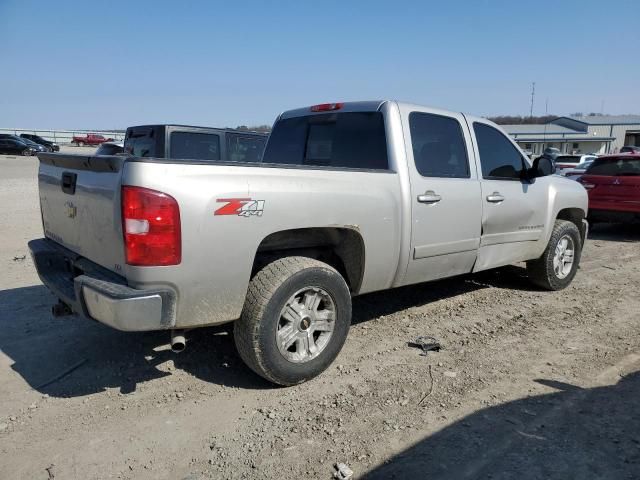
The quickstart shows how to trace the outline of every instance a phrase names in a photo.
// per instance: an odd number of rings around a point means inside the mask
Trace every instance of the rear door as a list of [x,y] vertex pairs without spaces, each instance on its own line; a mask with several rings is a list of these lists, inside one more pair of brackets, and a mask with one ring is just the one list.
[[471,124],[480,163],[482,202],[482,232],[478,262],[474,269],[479,270],[507,264],[527,258],[536,241],[540,239],[543,233],[548,202],[547,194],[550,177],[537,178],[531,182],[523,179],[523,171],[530,166],[524,156],[511,140],[501,131],[491,124],[475,119]]
[[404,137],[411,182],[412,236],[411,252],[405,283],[415,283],[470,272],[475,261],[480,240],[480,222],[481,216],[480,187],[476,173],[471,141],[463,115],[419,107],[403,106],[402,110],[403,130],[410,133]]

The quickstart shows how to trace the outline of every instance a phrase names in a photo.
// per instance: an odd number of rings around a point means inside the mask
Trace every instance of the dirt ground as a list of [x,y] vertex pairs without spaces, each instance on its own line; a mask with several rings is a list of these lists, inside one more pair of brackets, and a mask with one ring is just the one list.
[[[592,229],[577,278],[567,290],[551,293],[531,288],[520,265],[476,275],[367,295],[354,300],[354,321],[347,343],[334,365],[316,380],[291,388],[274,388],[247,369],[236,355],[229,327],[192,331],[186,352],[176,356],[167,349],[168,333],[127,334],[78,318],[53,319],[49,312],[54,299],[40,283],[26,249],[26,241],[42,235],[38,207],[35,159],[0,157],[0,332],[0,479],[188,479],[227,478],[330,479],[336,462],[345,462],[354,472],[354,478],[640,479],[640,228],[605,225]],[[433,335],[444,348],[424,356],[406,344],[420,335]]]

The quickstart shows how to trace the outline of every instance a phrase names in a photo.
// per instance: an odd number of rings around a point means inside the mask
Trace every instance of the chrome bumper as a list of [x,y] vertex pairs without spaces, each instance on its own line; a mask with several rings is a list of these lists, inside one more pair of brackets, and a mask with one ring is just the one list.
[[142,290],[129,287],[125,279],[104,268],[81,257],[48,239],[40,239],[29,242],[29,248],[40,279],[72,312],[97,321],[122,331],[140,331],[168,329],[175,327],[176,296],[173,291],[162,289]]

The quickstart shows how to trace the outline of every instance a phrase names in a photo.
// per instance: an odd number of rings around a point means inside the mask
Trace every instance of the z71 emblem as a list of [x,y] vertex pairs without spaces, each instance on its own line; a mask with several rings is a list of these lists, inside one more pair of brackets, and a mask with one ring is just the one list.
[[215,201],[226,204],[215,210],[214,215],[232,215],[248,217],[253,215],[262,216],[265,202],[264,200],[255,200],[248,198],[229,198],[225,199],[218,199]]

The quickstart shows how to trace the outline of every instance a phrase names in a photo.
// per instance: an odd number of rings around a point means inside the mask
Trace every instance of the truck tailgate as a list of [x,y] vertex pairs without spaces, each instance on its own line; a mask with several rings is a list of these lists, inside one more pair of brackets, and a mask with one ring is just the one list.
[[44,233],[46,237],[82,256],[112,271],[119,273],[124,262],[124,246],[121,223],[120,198],[120,188],[122,169],[125,158],[114,156],[91,157],[76,155],[46,154],[38,154],[40,162],[38,179],[40,200]]

